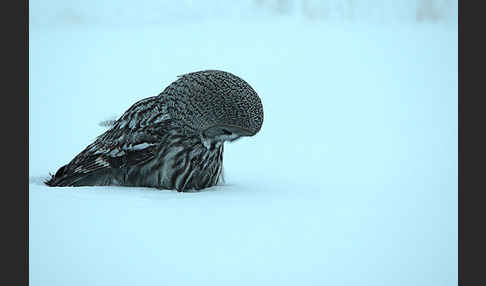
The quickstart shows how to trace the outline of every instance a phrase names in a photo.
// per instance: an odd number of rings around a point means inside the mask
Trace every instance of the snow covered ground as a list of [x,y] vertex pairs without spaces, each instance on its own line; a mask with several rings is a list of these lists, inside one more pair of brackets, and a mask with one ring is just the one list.
[[[29,255],[30,285],[407,285],[457,285],[457,25],[441,23],[395,23],[389,24],[310,21],[292,17],[269,17],[183,21],[170,24],[118,25],[30,25],[29,167],[30,175]],[[265,118],[260,134],[226,145],[224,157],[226,185],[195,193],[181,193],[143,188],[111,187],[47,188],[40,181],[69,161],[105,129],[97,123],[123,112],[138,100],[157,94],[180,74],[203,69],[222,69],[240,76],[252,85],[262,98]]]

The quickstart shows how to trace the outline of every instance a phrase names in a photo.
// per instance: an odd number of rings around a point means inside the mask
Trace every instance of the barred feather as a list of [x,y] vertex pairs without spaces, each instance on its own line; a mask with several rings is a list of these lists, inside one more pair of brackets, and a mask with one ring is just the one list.
[[233,141],[243,136],[253,136],[259,131],[263,122],[263,107],[257,93],[242,79],[232,74],[221,71],[210,70],[191,73],[181,76],[157,96],[146,98],[134,104],[117,120],[112,123],[110,128],[89,145],[68,164],[62,167],[45,183],[50,186],[81,186],[104,185],[142,186],[183,191],[194,189],[198,190],[216,185],[222,180],[223,156],[224,142]]

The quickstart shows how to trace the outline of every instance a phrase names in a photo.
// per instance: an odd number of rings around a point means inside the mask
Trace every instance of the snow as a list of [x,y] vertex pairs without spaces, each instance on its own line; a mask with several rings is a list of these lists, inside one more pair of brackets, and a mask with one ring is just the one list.
[[[132,24],[128,19],[139,19],[125,10],[108,15],[110,0],[89,15],[91,2],[52,1],[48,6],[31,0],[31,23],[29,37],[29,173],[29,285],[405,285],[457,285],[457,118],[458,58],[457,23],[452,20],[434,23],[394,22],[319,21],[259,12],[257,17],[213,17],[222,4],[204,6],[211,13],[200,10],[197,1],[184,1],[193,11],[163,1],[173,15],[181,9],[181,17],[172,16],[171,21]],[[225,185],[190,193],[144,188],[110,187],[48,188],[41,181],[68,162],[106,129],[99,122],[123,112],[138,100],[156,95],[180,74],[204,69],[219,69],[232,72],[249,82],[262,98],[265,116],[261,131],[256,136],[225,145],[224,161]],[[60,22],[60,18],[48,15],[72,2],[71,11],[85,11],[81,23]],[[139,13],[153,11],[150,1],[143,1]],[[107,13],[106,22],[90,20]],[[191,17],[195,11],[208,17]]]

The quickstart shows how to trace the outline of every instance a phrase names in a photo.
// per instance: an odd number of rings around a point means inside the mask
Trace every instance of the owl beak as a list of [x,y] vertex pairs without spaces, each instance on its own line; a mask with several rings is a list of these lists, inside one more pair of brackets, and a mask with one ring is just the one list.
[[242,127],[230,125],[216,125],[209,128],[208,128],[203,132],[206,137],[213,137],[224,135],[232,137],[253,136],[254,132]]

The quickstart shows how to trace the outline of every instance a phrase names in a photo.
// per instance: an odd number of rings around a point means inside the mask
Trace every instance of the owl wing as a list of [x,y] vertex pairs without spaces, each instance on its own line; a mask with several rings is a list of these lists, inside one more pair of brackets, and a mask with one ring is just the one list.
[[[117,169],[129,166],[140,164],[154,158],[158,144],[157,140],[147,141],[133,141],[131,142],[127,141],[118,145],[116,141],[106,141],[99,138],[80,153],[68,164],[58,170],[51,180],[51,185],[66,186],[72,185],[84,177],[94,173],[102,173],[111,169]],[[140,140],[144,136],[131,136]]]
[[124,113],[121,118],[114,123],[111,128],[97,138],[93,143],[89,145],[68,164],[60,168],[56,173],[46,184],[60,186],[67,186],[72,185],[77,181],[86,176],[95,172],[101,172],[105,170],[140,164],[155,157],[157,148],[163,140],[167,132],[169,121],[169,117],[155,107],[153,98],[148,98],[137,103]]

